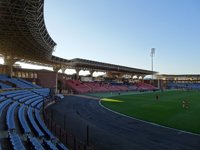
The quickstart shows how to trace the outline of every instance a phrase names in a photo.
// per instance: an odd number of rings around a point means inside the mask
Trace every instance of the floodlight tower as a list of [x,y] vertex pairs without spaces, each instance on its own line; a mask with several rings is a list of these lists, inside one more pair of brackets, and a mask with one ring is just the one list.
[[151,63],[152,67],[151,65],[152,69],[152,81],[153,79],[153,58],[155,55],[155,48],[151,48],[151,61],[152,65]]

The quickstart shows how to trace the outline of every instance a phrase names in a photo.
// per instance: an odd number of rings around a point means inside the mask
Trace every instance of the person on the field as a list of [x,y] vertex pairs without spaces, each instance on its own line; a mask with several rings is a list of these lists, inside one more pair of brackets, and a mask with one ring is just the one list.
[[156,100],[159,100],[159,96],[157,94],[156,96]]
[[182,103],[182,108],[187,109],[189,108],[189,102],[187,100],[183,100]]

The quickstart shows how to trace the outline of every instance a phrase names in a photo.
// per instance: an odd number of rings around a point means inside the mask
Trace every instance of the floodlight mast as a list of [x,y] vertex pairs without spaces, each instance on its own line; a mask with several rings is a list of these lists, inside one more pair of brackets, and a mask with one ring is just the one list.
[[155,48],[151,48],[151,61],[152,73],[152,81],[153,79],[153,73],[154,75],[153,70],[153,58],[155,55]]

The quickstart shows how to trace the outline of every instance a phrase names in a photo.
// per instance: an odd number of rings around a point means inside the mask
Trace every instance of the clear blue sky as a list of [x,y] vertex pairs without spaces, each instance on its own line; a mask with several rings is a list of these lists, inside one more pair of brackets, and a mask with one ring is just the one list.
[[161,73],[172,74],[200,74],[200,0],[45,0],[45,21],[48,32],[57,44],[56,50],[53,54],[60,57],[68,59],[77,58],[82,58],[132,67],[151,70],[151,65],[150,48],[156,48],[156,53],[154,59],[154,66],[155,70]]

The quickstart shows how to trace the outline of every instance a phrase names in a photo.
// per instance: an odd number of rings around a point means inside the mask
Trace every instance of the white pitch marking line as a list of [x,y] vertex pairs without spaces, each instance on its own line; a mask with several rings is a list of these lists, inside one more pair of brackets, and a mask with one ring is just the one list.
[[117,112],[106,107],[101,104],[101,99],[99,99],[99,105],[105,109],[106,109],[114,113],[128,118],[143,122],[149,124],[160,127],[173,130],[177,132],[177,134],[184,133],[193,135],[198,136],[200,137],[200,134],[198,134],[187,131],[176,129],[169,127],[168,127],[154,123],[138,119],[124,114]]

